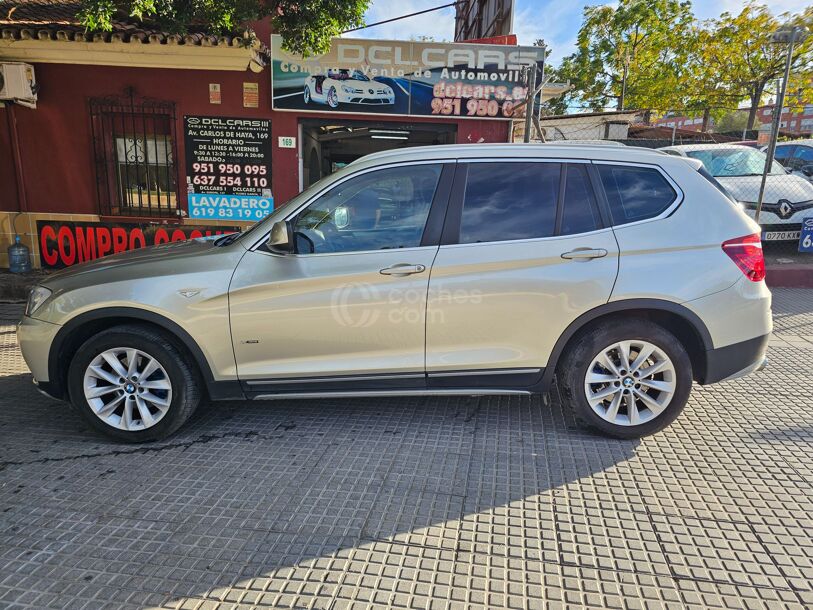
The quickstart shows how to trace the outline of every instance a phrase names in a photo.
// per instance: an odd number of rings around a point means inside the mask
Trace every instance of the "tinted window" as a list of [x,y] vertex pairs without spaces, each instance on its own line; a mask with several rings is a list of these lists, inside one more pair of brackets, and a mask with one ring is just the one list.
[[666,210],[676,198],[676,193],[663,176],[655,169],[627,166],[619,166],[599,164],[597,168],[608,200],[614,224],[622,224],[654,217]]
[[813,162],[813,148],[805,146],[799,146],[796,151],[794,155],[794,159],[802,160],[803,164],[807,164]]
[[581,164],[568,164],[565,182],[565,190],[560,235],[566,235],[587,232],[599,228],[596,201],[590,182],[586,166]]
[[419,246],[441,171],[441,164],[425,165],[421,164],[372,171],[347,180],[334,187],[313,202],[294,219],[297,253],[347,252]]
[[555,163],[471,163],[468,167],[460,230],[460,243],[470,243],[548,237],[554,233],[560,171],[560,165]]
[[782,147],[776,147],[774,159],[783,163],[789,158],[792,151],[794,147],[790,146],[786,146]]

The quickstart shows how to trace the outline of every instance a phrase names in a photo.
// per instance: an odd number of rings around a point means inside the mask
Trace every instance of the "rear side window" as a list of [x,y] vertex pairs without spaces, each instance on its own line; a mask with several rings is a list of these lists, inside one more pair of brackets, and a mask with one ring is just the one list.
[[586,165],[578,164],[567,164],[564,196],[560,235],[570,235],[592,231],[600,228],[596,200],[591,186]]
[[554,235],[561,166],[557,163],[494,162],[490,163],[472,163],[468,166],[460,229],[459,243],[470,243],[500,241],[548,237]]
[[677,194],[661,173],[653,168],[599,164],[597,166],[601,181],[607,197],[614,225],[618,225],[656,217],[664,211],[675,201]]

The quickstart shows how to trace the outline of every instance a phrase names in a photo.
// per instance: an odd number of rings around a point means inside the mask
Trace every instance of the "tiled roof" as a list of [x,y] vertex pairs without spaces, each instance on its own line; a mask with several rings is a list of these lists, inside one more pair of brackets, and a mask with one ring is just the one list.
[[[81,7],[81,2],[77,0],[0,0],[0,38],[16,40],[43,40],[93,42],[116,42],[154,44],[172,44],[202,46],[241,46],[242,38],[238,36],[218,35],[201,32],[189,32],[185,34],[174,34],[152,28],[147,24],[141,23],[132,18],[121,18],[114,20],[112,32],[90,32],[82,25],[76,17]],[[259,52],[266,51],[263,46]]]

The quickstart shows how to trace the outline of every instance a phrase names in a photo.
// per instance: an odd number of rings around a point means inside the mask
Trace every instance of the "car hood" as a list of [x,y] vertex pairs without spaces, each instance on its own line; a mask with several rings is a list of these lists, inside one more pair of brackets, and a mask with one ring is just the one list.
[[[162,244],[128,251],[95,259],[91,261],[66,268],[50,275],[42,284],[48,287],[78,281],[89,284],[101,281],[108,281],[112,278],[120,279],[125,274],[143,276],[145,272],[149,273],[148,268],[159,262],[161,269],[171,268],[179,263],[181,259],[199,256],[221,248],[214,245],[214,239],[202,238]],[[106,276],[97,280],[94,276],[102,275]]]
[[[763,202],[768,203],[775,203],[781,200],[786,200],[793,203],[813,200],[813,184],[798,176],[786,174],[767,175]],[[753,203],[757,201],[762,176],[740,176],[738,177],[717,177],[717,179],[737,201]]]

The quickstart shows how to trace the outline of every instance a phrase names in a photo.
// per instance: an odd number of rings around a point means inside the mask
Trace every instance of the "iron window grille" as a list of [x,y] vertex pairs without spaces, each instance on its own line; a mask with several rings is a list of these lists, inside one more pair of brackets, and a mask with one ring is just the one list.
[[178,188],[176,137],[176,110],[174,102],[135,97],[134,91],[128,89],[124,95],[89,99],[95,163],[99,212],[102,216],[176,217],[180,215]]

